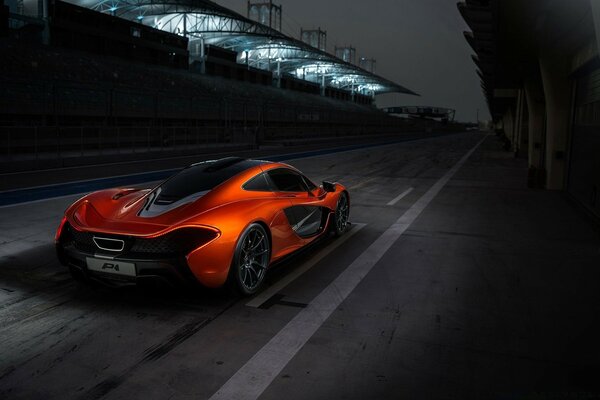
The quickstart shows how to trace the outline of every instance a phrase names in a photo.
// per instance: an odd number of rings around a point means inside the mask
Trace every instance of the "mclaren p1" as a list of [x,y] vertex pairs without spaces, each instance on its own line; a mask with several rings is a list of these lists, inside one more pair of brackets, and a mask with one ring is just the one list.
[[120,188],[97,191],[78,200],[67,209],[56,233],[55,242],[60,261],[69,268],[74,277],[81,280],[93,280],[115,285],[140,284],[144,282],[190,282],[213,288],[228,284],[246,296],[258,291],[270,266],[332,232],[336,235],[343,234],[349,223],[350,200],[348,190],[339,183],[324,182],[319,187],[291,165],[280,163],[231,157],[192,164],[152,189]]

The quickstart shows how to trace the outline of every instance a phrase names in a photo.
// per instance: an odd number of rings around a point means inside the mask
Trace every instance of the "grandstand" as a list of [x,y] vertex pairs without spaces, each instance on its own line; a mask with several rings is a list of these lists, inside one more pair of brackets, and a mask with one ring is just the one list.
[[50,26],[50,37],[53,45],[95,52],[101,54],[118,56],[147,63],[187,69],[189,56],[188,51],[188,41],[185,37],[151,28],[138,23],[114,17],[61,1],[49,0],[50,15],[52,22]]
[[[266,70],[273,73],[277,79],[284,75],[290,75],[319,84],[323,90],[328,87],[349,91],[353,94],[374,95],[393,92],[409,94],[416,93],[396,83],[372,73],[352,63],[350,59],[344,60],[300,40],[288,36],[276,29],[245,17],[229,9],[207,0],[68,0],[75,4],[132,21],[136,21],[152,27],[184,36],[189,38],[192,56],[202,60],[205,43],[229,49],[237,53],[237,61],[241,64]],[[275,7],[278,13],[282,12],[280,8]]]
[[[217,33],[204,39],[201,60],[188,52],[198,40],[190,35],[179,35],[141,23],[54,0],[49,3],[49,20],[10,13],[9,37],[0,40],[3,57],[0,68],[0,171],[17,171],[115,161],[135,160],[280,145],[289,145],[311,142],[361,140],[374,135],[382,136],[421,130],[434,124],[390,117],[372,105],[374,91],[408,91],[402,87],[374,75],[364,75],[364,82],[379,86],[344,88],[333,83],[342,76],[329,73],[327,84],[288,73],[273,71],[252,63],[240,63],[239,47],[222,44]],[[339,62],[338,71],[364,73],[357,67]],[[237,34],[236,44],[248,38]],[[326,58],[319,49],[305,50],[316,51],[318,57]],[[214,3],[200,1],[193,4],[209,4],[215,8]],[[291,62],[296,68],[301,61]],[[256,42],[262,42],[257,33]]]
[[2,4],[0,7],[0,37],[3,37],[8,36],[9,28],[9,7],[6,5]]

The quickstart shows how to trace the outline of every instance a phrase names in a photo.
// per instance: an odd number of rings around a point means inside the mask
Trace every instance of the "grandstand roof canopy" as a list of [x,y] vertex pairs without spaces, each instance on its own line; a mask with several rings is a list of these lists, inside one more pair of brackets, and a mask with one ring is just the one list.
[[192,47],[195,40],[204,40],[204,43],[218,46],[233,50],[238,53],[238,62],[258,68],[291,75],[303,79],[336,88],[365,94],[398,93],[417,95],[416,93],[400,85],[347,62],[269,27],[247,18],[229,9],[207,0],[67,0],[72,3],[127,19],[135,20],[150,26],[189,37]]

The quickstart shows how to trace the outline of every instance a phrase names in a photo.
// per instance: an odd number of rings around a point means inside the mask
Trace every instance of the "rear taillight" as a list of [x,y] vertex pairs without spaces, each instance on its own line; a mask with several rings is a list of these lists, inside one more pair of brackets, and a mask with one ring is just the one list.
[[65,216],[63,216],[56,232],[54,240],[55,240],[55,243],[58,243],[62,234],[62,232],[67,221],[67,217]]
[[196,249],[205,245],[218,237],[220,233],[216,230],[197,227],[184,227],[153,238],[135,238],[130,250],[135,253],[149,253],[172,254],[187,254]]

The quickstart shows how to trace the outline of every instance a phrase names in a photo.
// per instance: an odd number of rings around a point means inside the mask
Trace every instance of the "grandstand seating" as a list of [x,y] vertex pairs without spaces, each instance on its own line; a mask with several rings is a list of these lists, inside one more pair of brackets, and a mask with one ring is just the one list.
[[[250,109],[261,105],[267,109],[272,120],[292,122],[301,122],[302,118],[296,117],[309,111],[320,113],[320,121],[327,122],[330,114],[340,113],[350,124],[364,120],[363,116],[373,119],[390,119],[372,107],[314,95],[281,90],[268,86],[255,85],[244,82],[237,82],[170,69],[129,62],[112,57],[102,57],[71,50],[25,44],[4,39],[0,45],[5,58],[0,65],[0,71],[5,89],[1,94],[2,114],[54,114],[94,116],[164,118],[187,118],[207,120],[222,119],[225,105],[220,103],[229,103],[229,99],[238,99]],[[228,118],[235,120],[256,120],[260,118],[257,112],[231,112],[233,106],[229,104]],[[295,112],[296,107],[303,107],[299,112]]]
[[[130,44],[130,27],[140,25],[129,21],[119,22],[107,15],[93,15],[90,20],[97,24],[97,32],[75,23],[81,13],[97,13],[55,1],[51,46],[23,39],[24,34],[12,32],[9,38],[0,38],[0,141],[0,172],[102,162],[115,156],[120,160],[191,154],[221,148],[245,148],[263,144],[290,144],[335,138],[338,142],[373,134],[389,134],[426,129],[423,124],[388,116],[371,105],[371,97],[355,95],[353,100],[350,93],[329,87],[321,97],[319,85],[283,75],[278,83],[281,88],[274,87],[272,73],[236,63],[236,53],[217,47],[206,46],[206,75],[178,68],[162,56],[174,48],[185,49],[187,66],[187,39],[145,27],[142,36],[149,40],[140,44],[158,51],[124,54],[122,50]],[[108,48],[116,43],[125,45],[115,52]],[[113,31],[104,37],[106,29]],[[159,41],[165,46],[154,46]],[[99,49],[89,49],[99,44]]]
[[6,5],[4,5],[3,2],[0,6],[0,37],[4,37],[8,36],[9,30],[9,7]]
[[[118,154],[122,157],[146,152],[148,156],[159,154],[178,154],[185,149],[191,152],[215,143],[225,146],[254,146],[259,139],[262,143],[282,141],[290,142],[298,138],[310,139],[319,136],[355,136],[371,132],[383,133],[382,125],[397,131],[399,122],[369,106],[317,95],[203,75],[69,49],[25,43],[9,39],[0,39],[0,50],[5,56],[0,64],[0,165],[4,170],[35,167],[36,163],[47,165],[50,158],[80,157],[87,154]],[[16,160],[25,161],[19,165]]]
[[148,63],[188,69],[188,42],[187,38],[160,30],[138,23],[119,18],[61,1],[50,0],[49,7],[51,17],[50,36],[53,45],[78,49],[102,54],[119,56]]

